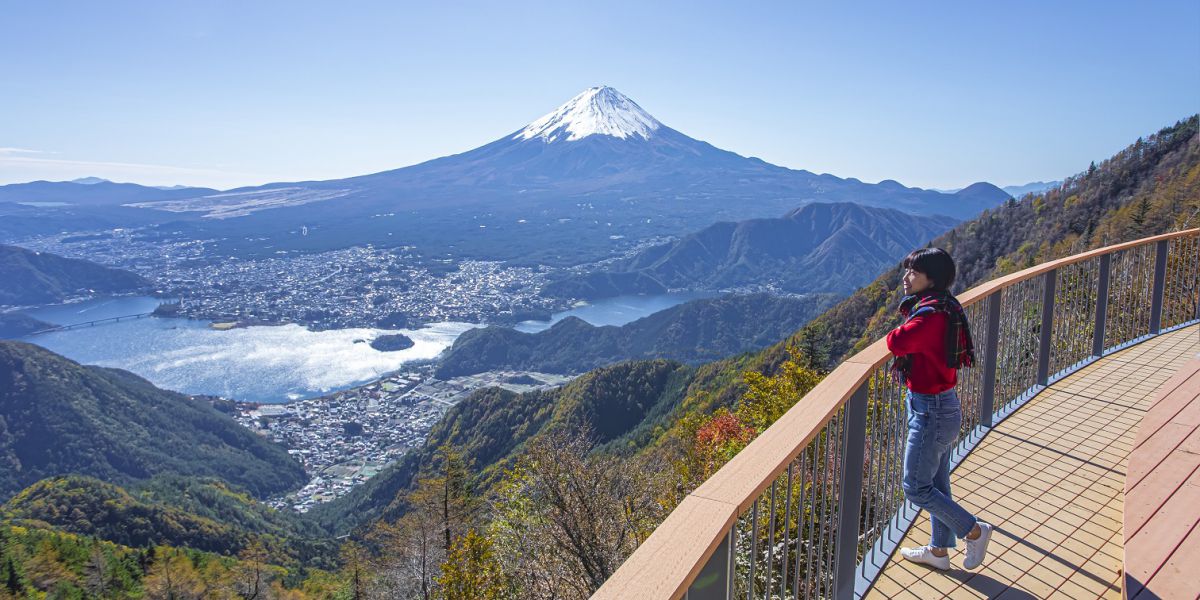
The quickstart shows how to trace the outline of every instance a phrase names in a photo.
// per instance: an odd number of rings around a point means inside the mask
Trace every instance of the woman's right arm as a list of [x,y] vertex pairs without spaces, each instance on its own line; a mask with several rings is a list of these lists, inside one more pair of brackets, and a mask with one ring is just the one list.
[[931,322],[933,314],[923,314],[915,317],[888,333],[886,337],[886,345],[893,354],[899,356],[916,353],[922,348],[935,344],[942,344],[941,338],[937,337]]

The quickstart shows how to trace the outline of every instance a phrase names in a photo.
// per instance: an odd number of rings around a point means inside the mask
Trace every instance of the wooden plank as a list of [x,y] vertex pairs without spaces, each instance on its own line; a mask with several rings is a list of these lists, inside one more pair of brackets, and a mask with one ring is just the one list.
[[1159,518],[1156,514],[1176,492],[1196,469],[1199,456],[1184,452],[1172,452],[1144,478],[1132,492],[1126,496],[1124,510],[1124,524],[1126,539],[1131,539],[1153,519]]
[[1136,449],[1157,432],[1167,423],[1171,422],[1191,404],[1200,394],[1200,376],[1189,379],[1182,385],[1166,397],[1153,408],[1143,416],[1134,447]]
[[1130,454],[1127,471],[1125,489],[1126,495],[1130,495],[1145,477],[1167,457],[1179,447],[1196,428],[1173,423],[1168,423],[1152,437]]
[[[1159,598],[1193,598],[1200,597],[1200,589],[1197,585],[1196,570],[1200,565],[1200,526],[1194,526],[1189,534],[1170,556],[1145,587],[1150,593]],[[1149,593],[1143,597],[1150,597]]]
[[870,345],[846,360],[846,362],[851,362],[870,365],[874,368],[880,368],[893,356],[886,344],[886,337],[877,340]]
[[1162,506],[1153,519],[1149,521],[1138,531],[1132,534],[1126,529],[1125,568],[1127,574],[1140,582],[1150,582],[1179,546],[1200,517],[1196,508],[1200,505],[1200,468],[1193,471],[1176,491]]
[[1160,387],[1148,410],[1153,410],[1165,397],[1169,395],[1187,380],[1200,373],[1200,359],[1193,359],[1183,365],[1165,382]]
[[1178,451],[1186,452],[1195,455],[1200,455],[1200,427],[1197,427],[1195,431],[1185,439],[1178,449]]
[[1198,394],[1171,419],[1171,423],[1184,425],[1194,427],[1200,427],[1200,394]]
[[592,596],[592,600],[620,600],[632,598],[651,600],[671,600],[681,596],[706,563],[736,519],[735,506],[688,495],[605,583]]

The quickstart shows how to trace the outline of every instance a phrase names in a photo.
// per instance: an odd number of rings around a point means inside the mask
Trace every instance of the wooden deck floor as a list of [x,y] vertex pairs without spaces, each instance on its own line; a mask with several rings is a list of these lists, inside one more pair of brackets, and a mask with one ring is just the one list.
[[[1127,462],[1140,423],[1158,388],[1200,352],[1200,326],[1192,326],[1162,335],[1102,359],[1052,385],[994,429],[952,474],[952,489],[962,505],[995,526],[987,561],[976,572],[961,570],[963,544],[951,553],[952,569],[946,573],[910,563],[893,554],[867,598],[1121,598],[1123,549],[1122,520]],[[929,543],[929,518],[921,513],[901,546],[917,546]]]
[[1158,598],[1200,598],[1195,570],[1200,564],[1200,419],[1200,359],[1193,359],[1186,364],[1160,389],[1140,426],[1130,458],[1125,490],[1125,585],[1128,599],[1143,600]]

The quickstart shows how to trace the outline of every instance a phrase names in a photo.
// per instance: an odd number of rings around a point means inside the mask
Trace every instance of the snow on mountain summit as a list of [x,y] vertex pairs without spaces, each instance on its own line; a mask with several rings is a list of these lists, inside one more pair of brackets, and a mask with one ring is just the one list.
[[603,86],[590,88],[574,97],[550,113],[533,122],[513,136],[513,140],[529,140],[540,137],[547,142],[553,142],[557,140],[576,141],[591,135],[606,135],[623,139],[634,137],[649,139],[652,133],[662,125],[632,100],[611,87]]

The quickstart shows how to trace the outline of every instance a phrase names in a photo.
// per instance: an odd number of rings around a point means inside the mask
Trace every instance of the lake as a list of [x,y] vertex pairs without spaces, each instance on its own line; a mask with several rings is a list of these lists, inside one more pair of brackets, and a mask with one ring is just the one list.
[[[38,335],[25,339],[81,363],[120,368],[136,373],[158,386],[191,394],[213,394],[246,401],[278,403],[322,394],[359,385],[413,361],[434,358],[463,332],[477,325],[451,322],[439,323],[418,330],[398,330],[414,341],[414,347],[394,352],[379,352],[366,343],[378,335],[395,331],[361,328],[312,332],[299,325],[258,326],[219,331],[211,329],[205,321],[168,318],[144,318]],[[99,299],[75,304],[45,307],[28,311],[33,317],[56,324],[67,324],[152,311],[160,301],[149,297]]]
[[[245,401],[277,403],[320,395],[366,383],[409,362],[435,358],[463,332],[479,325],[456,322],[436,323],[417,330],[398,330],[414,341],[414,347],[394,352],[379,352],[366,343],[379,335],[396,331],[360,328],[312,332],[300,325],[258,326],[219,331],[210,328],[207,321],[172,318],[142,318],[38,335],[24,339],[81,363],[120,368],[148,379],[157,386],[190,394],[212,394]],[[552,321],[527,321],[516,326],[519,331],[534,332],[543,330],[567,316],[576,316],[594,325],[621,325],[687,301],[712,294],[678,293],[649,296],[625,296],[601,300],[552,315]],[[77,303],[42,307],[24,312],[43,321],[63,325],[150,312],[162,301],[151,297],[101,298]]]
[[576,307],[569,310],[553,314],[550,321],[525,321],[517,324],[514,329],[531,334],[547,329],[565,317],[575,316],[595,326],[612,325],[619,326],[686,302],[699,299],[714,297],[718,294],[699,292],[679,292],[654,295],[637,295],[621,296],[599,300]]

